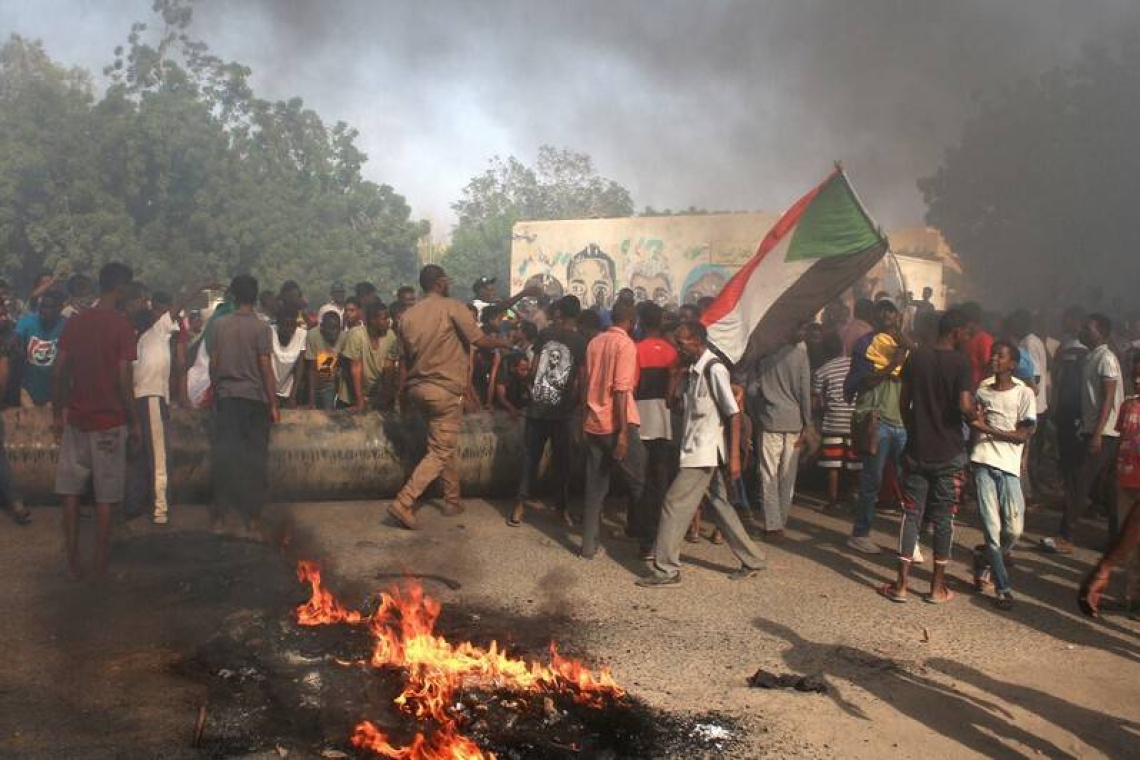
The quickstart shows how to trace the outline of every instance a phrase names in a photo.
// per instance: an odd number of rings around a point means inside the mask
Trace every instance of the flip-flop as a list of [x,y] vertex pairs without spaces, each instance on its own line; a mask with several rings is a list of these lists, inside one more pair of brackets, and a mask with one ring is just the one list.
[[894,584],[884,584],[876,588],[878,594],[891,602],[900,604],[908,602],[908,598],[906,594],[897,594]]
[[947,595],[941,598],[930,595],[929,594],[923,597],[923,601],[929,604],[939,605],[940,604],[944,604],[953,600],[956,596],[955,592],[947,590]]
[[507,525],[511,527],[520,527],[522,524],[522,520],[517,518],[512,515],[507,521]]

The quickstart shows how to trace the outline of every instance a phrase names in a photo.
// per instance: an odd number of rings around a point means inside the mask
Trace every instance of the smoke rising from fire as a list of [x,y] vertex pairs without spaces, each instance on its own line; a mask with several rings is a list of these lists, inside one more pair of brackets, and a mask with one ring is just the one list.
[[[301,96],[327,120],[345,119],[361,131],[361,145],[371,157],[366,173],[406,194],[417,212],[447,226],[449,204],[492,154],[514,154],[528,161],[543,142],[592,154],[600,171],[630,188],[638,205],[778,210],[825,174],[833,159],[844,159],[870,208],[889,226],[915,224],[925,211],[914,180],[931,172],[983,94],[1072,61],[1083,46],[1140,22],[1140,5],[1126,0],[1073,3],[1062,0],[961,1],[952,3],[916,3],[903,0],[757,2],[459,2],[379,3],[362,0],[261,0],[244,4],[202,0],[196,10],[196,33],[221,55],[251,65],[257,90],[268,97]],[[0,29],[42,38],[57,59],[100,69],[133,20],[150,19],[149,0],[47,0],[36,4],[0,6]]]

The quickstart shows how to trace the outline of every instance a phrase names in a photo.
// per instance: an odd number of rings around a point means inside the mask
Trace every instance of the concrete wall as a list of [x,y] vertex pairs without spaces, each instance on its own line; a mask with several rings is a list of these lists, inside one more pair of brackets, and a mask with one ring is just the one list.
[[[771,213],[741,213],[679,216],[521,222],[514,226],[511,256],[511,293],[531,284],[541,284],[552,297],[574,292],[586,306],[610,306],[618,289],[633,287],[639,300],[652,299],[664,306],[694,302],[703,295],[715,295],[729,278],[754,254],[761,240],[779,217]],[[908,289],[918,298],[924,286],[934,287],[936,306],[942,307],[945,293],[941,262],[901,255],[897,259]],[[869,273],[866,289],[895,291],[891,277],[881,266]]]
[[702,295],[715,295],[734,272],[753,255],[761,239],[778,217],[774,214],[758,213],[521,222],[514,226],[511,262],[511,289],[513,293],[528,284],[542,284],[552,296],[574,292],[586,306],[611,306],[618,289],[631,286],[640,298],[655,300],[663,306],[695,301]]

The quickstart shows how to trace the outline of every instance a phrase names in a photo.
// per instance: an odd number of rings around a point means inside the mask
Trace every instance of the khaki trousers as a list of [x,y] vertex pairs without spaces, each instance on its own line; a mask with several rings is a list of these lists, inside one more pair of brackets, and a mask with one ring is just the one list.
[[423,415],[427,422],[427,452],[395,499],[398,503],[410,509],[434,481],[439,478],[442,484],[445,500],[452,503],[459,503],[460,491],[456,460],[458,441],[462,421],[463,395],[453,393],[429,383],[420,383],[407,390],[408,406]]

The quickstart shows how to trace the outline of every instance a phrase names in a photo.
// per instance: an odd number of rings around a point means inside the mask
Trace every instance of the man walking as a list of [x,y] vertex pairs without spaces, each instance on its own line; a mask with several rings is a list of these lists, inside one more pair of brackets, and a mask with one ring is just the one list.
[[658,587],[680,584],[680,548],[684,535],[707,492],[713,520],[742,566],[728,576],[737,581],[754,576],[764,565],[764,557],[749,537],[728,497],[727,482],[737,479],[741,474],[740,445],[741,414],[734,397],[727,368],[707,347],[707,331],[699,322],[685,322],[675,332],[679,353],[688,367],[685,380],[683,424],[681,436],[680,468],[665,497],[654,549],[652,573],[636,582],[641,587]]
[[134,274],[122,263],[108,263],[98,274],[101,294],[98,303],[69,319],[59,340],[53,387],[53,430],[60,447],[55,486],[56,493],[63,497],[63,515],[66,551],[71,577],[77,581],[85,575],[78,548],[79,501],[90,483],[93,487],[96,505],[96,527],[92,574],[97,580],[105,577],[109,549],[113,507],[124,499],[127,450],[138,445],[139,429],[133,405],[132,364],[136,357],[136,336],[130,322],[119,312]]
[[587,446],[581,556],[590,560],[596,555],[604,500],[609,490],[611,474],[615,463],[622,472],[631,505],[636,505],[642,497],[644,486],[644,451],[639,434],[640,418],[634,395],[637,371],[637,349],[631,337],[634,321],[634,306],[626,302],[615,302],[611,315],[612,325],[588,344],[586,354],[587,387],[584,426]]
[[441,266],[428,264],[420,272],[420,284],[425,296],[401,316],[399,337],[402,342],[406,371],[404,385],[408,407],[419,410],[428,420],[427,452],[388,509],[390,515],[409,530],[419,527],[414,510],[417,501],[432,482],[439,477],[443,487],[445,505],[442,511],[447,516],[459,515],[463,510],[455,459],[462,417],[464,394],[467,388],[470,348],[509,348],[509,342],[483,332],[466,305],[450,297],[450,280]]
[[555,497],[558,509],[564,521],[568,521],[569,478],[564,463],[569,461],[572,419],[581,396],[581,384],[587,343],[577,330],[576,324],[581,309],[579,298],[569,294],[552,305],[552,325],[540,334],[534,346],[535,356],[530,402],[525,413],[524,439],[526,459],[516,498],[516,504],[507,524],[514,526],[521,525],[547,442],[551,442]]
[[975,551],[974,576],[976,590],[982,591],[988,577],[992,577],[996,595],[995,604],[999,609],[1010,610],[1014,603],[1004,557],[1015,545],[1023,530],[1025,503],[1020,478],[1023,445],[1029,440],[1036,422],[1034,391],[1012,376],[1020,359],[1018,348],[1004,341],[996,341],[991,362],[994,379],[983,383],[977,390],[978,417],[970,424],[977,434],[971,459],[985,544]]
[[[1123,379],[1118,360],[1110,347],[1111,321],[1103,315],[1093,313],[1086,318],[1079,335],[1080,342],[1090,350],[1084,361],[1080,403],[1080,446],[1083,452],[1083,461],[1076,480],[1074,491],[1067,496],[1058,539],[1044,539],[1043,548],[1060,553],[1072,553],[1076,523],[1089,507],[1089,494],[1098,479],[1110,485],[1116,482],[1116,465],[1119,436],[1117,429],[1117,416],[1123,400]],[[1118,526],[1116,488],[1108,487],[1106,500],[1110,540],[1116,536]]]
[[750,389],[756,409],[753,420],[759,432],[758,461],[766,535],[773,540],[782,540],[794,493],[798,462],[804,434],[812,425],[810,361],[803,342],[805,326],[800,326],[785,345],[761,360]]
[[875,313],[876,331],[857,342],[844,391],[854,391],[855,405],[852,421],[856,447],[862,457],[862,469],[859,498],[848,546],[862,553],[877,554],[880,549],[870,536],[885,469],[890,465],[896,474],[901,472],[902,457],[907,441],[907,433],[900,409],[901,382],[899,376],[910,347],[909,341],[900,330],[900,314],[892,302],[884,300],[877,303]]
[[907,432],[905,493],[906,501],[900,539],[898,576],[896,582],[879,587],[879,593],[893,602],[906,602],[910,567],[925,515],[934,526],[934,570],[927,602],[937,604],[949,601],[955,596],[946,586],[946,569],[951,557],[954,517],[958,507],[966,460],[966,446],[962,423],[975,417],[974,401],[970,383],[971,363],[962,350],[969,338],[968,320],[960,310],[950,310],[940,319],[938,339],[933,346],[920,346],[912,352],[902,371],[901,404]]
[[235,311],[218,319],[209,338],[210,374],[215,397],[215,435],[212,466],[214,497],[212,520],[215,530],[221,529],[227,510],[233,510],[243,515],[247,532],[256,533],[268,486],[268,450],[271,425],[279,421],[276,381],[272,363],[272,328],[254,313],[258,298],[258,281],[250,275],[238,275],[231,282],[230,289],[235,305]]

